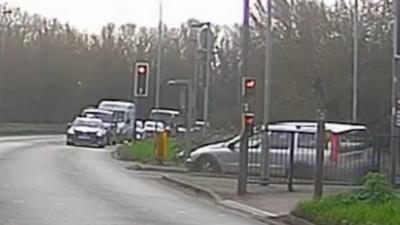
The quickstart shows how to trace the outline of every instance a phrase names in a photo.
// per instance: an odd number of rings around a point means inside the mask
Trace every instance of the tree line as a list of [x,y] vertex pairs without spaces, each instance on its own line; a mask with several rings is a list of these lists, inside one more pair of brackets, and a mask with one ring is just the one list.
[[[139,116],[144,118],[154,104],[157,45],[158,35],[157,28],[139,27],[133,23],[117,26],[112,23],[106,24],[99,34],[88,34],[75,29],[72,25],[19,10],[14,10],[12,14],[0,16],[0,121],[5,122],[9,121],[51,123],[61,123],[70,120],[86,105],[95,105],[102,99],[131,99],[133,64],[139,60],[148,60],[151,64],[150,97],[138,100]],[[274,0],[273,15],[273,39],[271,120],[316,119],[317,97],[322,95],[329,120],[349,121],[351,117],[352,77],[352,30],[353,8],[346,0],[340,0],[328,5],[322,1],[300,0]],[[378,131],[387,131],[389,125],[393,15],[391,9],[392,1],[386,0],[375,1],[361,0],[360,4],[359,121]],[[238,119],[240,108],[241,43],[242,27],[237,24],[230,26],[212,25],[214,37],[214,52],[212,58],[210,117],[212,126],[224,128],[239,124]],[[190,19],[179,27],[163,26],[161,84],[161,106],[171,108],[179,108],[179,90],[167,85],[168,80],[179,78],[192,78],[195,68],[197,45],[194,40],[198,31],[189,26],[196,19]],[[267,14],[262,1],[257,1],[252,10],[249,70],[247,76],[257,77],[259,85],[263,83],[265,47],[265,23]],[[258,118],[262,119],[263,87],[258,85],[255,111]]]

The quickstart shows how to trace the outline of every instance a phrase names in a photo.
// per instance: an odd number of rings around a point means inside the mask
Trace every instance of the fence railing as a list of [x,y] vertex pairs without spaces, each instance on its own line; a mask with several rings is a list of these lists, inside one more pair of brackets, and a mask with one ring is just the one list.
[[[262,161],[261,156],[261,135],[268,135],[269,145],[269,173],[271,177],[271,182],[294,184],[299,183],[313,183],[314,171],[316,163],[316,140],[315,133],[279,131],[270,131],[268,132],[263,132],[257,135],[252,135],[249,140],[249,156],[248,160],[249,182],[256,182],[260,179]],[[387,171],[387,162],[389,158],[387,153],[388,147],[388,143],[385,137],[378,137],[372,138],[367,132],[349,132],[344,134],[335,134],[327,133],[325,141],[323,175],[324,183],[331,184],[356,184],[361,182],[363,177],[370,171]]]

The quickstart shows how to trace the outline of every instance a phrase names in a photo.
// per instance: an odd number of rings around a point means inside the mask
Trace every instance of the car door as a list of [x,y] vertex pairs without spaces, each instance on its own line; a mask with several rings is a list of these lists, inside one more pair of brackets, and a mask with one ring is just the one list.
[[[221,162],[225,172],[232,173],[236,173],[239,169],[240,146],[240,138],[236,138],[225,145],[232,151],[227,152],[220,156]],[[259,167],[260,162],[261,144],[261,140],[259,135],[255,136],[251,136],[249,139],[248,158],[249,172],[254,172],[252,171]]]

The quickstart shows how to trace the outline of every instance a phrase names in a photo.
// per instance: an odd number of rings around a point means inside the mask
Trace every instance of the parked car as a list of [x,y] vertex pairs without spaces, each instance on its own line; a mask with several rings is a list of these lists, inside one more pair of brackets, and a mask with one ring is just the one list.
[[108,110],[105,110],[93,108],[89,108],[82,111],[82,117],[93,118],[97,118],[102,120],[103,124],[107,131],[107,144],[110,145],[115,145],[117,141],[117,121],[114,113]]
[[94,146],[102,148],[106,147],[107,141],[107,131],[103,124],[103,122],[101,119],[93,118],[78,117],[70,124],[67,133],[67,138],[66,145],[75,145]]
[[144,122],[141,120],[136,120],[135,124],[135,128],[136,140],[140,140],[144,138]]
[[[334,123],[326,123],[327,139],[327,143],[325,147],[324,174],[326,179],[358,179],[366,173],[375,169],[376,163],[371,142],[371,137],[366,127],[362,125],[358,125]],[[289,168],[289,158],[292,144],[294,155],[294,168],[295,176],[304,178],[308,178],[312,177],[316,154],[316,144],[315,140],[316,128],[316,123],[310,122],[284,122],[267,126],[270,143],[269,158],[271,175],[276,176],[286,176]],[[191,152],[190,156],[186,161],[186,165],[193,171],[228,173],[237,173],[239,161],[240,135],[229,140],[214,144],[203,146]],[[260,171],[261,165],[261,136],[264,132],[259,132],[252,135],[249,139],[249,171]]]
[[145,138],[153,137],[156,132],[163,132],[165,130],[165,126],[162,122],[152,121],[146,121],[144,124],[143,133]]

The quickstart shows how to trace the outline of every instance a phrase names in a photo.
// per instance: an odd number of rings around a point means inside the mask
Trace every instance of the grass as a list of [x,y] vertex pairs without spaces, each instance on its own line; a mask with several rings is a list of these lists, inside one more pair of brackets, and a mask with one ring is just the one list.
[[303,218],[318,225],[400,225],[400,200],[395,193],[386,182],[379,178],[380,175],[368,175],[363,188],[339,194],[328,196],[321,199],[314,200],[307,202],[300,203],[292,213],[296,216]]
[[[158,162],[156,159],[154,154],[155,150],[155,143],[154,139],[147,139],[145,140],[139,141],[133,144],[125,144],[119,147],[118,151],[121,159],[125,160],[138,161],[148,163],[153,163]],[[169,139],[167,155],[168,155],[166,162],[172,163],[177,161],[176,156],[178,152],[180,145],[176,139]]]
[[65,133],[67,125],[65,124],[47,124],[15,123],[1,123],[0,126],[0,136],[24,135],[30,135],[51,134],[61,134]]

